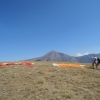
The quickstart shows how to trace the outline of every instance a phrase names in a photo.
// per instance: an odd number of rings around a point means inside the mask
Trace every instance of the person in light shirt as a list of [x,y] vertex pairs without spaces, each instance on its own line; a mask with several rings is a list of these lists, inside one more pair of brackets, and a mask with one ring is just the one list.
[[94,65],[97,65],[97,61],[98,63],[96,55],[95,55],[91,58],[92,62],[92,66],[94,70]]

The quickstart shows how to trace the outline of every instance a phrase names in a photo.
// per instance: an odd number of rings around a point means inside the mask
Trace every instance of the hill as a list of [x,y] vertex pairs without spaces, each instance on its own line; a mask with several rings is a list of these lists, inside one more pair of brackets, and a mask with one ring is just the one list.
[[[28,61],[53,61],[66,62],[76,62],[87,63],[91,63],[91,58],[94,54],[91,54],[83,56],[77,57],[71,56],[63,53],[57,52],[53,50],[54,51],[51,51],[43,56],[35,58],[25,60]],[[99,56],[100,58],[100,54],[95,54],[98,58]]]
[[54,51],[51,51],[43,56],[41,57],[34,58],[30,59],[27,60],[30,61],[65,61],[70,62],[68,61],[73,62],[77,62],[77,59],[76,58],[63,53],[57,52],[53,50]]
[[[33,67],[17,65],[6,67],[5,66],[1,67],[0,68],[0,100],[100,100],[100,70],[94,69],[95,70],[91,69],[73,68],[68,68],[52,66],[52,62],[35,62],[35,64]],[[86,64],[88,68],[90,65],[90,64]]]

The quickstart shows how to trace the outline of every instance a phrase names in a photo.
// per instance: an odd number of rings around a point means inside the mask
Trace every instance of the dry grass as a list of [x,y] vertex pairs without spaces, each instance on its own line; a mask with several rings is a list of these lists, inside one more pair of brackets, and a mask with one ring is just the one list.
[[[74,68],[68,68],[56,67],[52,66],[52,62],[35,62],[35,63],[34,67],[20,66],[14,66],[4,67],[0,67],[0,100],[100,100],[100,66],[98,70],[96,69],[90,69]],[[87,64],[88,68],[90,65],[91,64]]]

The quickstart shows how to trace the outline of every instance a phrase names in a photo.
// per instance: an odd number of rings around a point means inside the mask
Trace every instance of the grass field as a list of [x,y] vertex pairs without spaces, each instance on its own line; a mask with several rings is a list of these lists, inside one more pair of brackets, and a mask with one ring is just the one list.
[[10,66],[0,67],[0,100],[100,100],[100,66],[99,69],[93,69],[89,68],[90,64],[86,64],[88,68],[87,69],[77,68],[70,68],[56,67],[52,66],[52,62],[35,62],[35,64],[33,67],[17,65],[18,66]]

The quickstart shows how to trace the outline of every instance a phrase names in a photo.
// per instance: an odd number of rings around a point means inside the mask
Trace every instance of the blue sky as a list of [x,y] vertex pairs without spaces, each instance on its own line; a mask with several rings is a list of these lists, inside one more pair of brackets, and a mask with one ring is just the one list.
[[100,53],[100,0],[0,0],[0,52],[0,61],[14,61],[26,59],[43,56],[45,54],[52,50],[53,50],[67,54],[73,56],[87,54],[96,53]]

